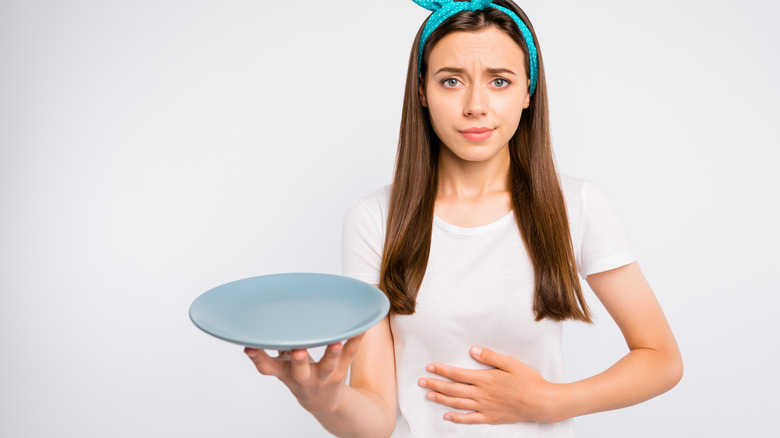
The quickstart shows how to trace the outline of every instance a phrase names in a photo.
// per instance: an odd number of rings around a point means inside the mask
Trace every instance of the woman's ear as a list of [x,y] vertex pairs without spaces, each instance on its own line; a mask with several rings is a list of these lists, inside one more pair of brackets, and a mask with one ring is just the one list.
[[526,109],[530,106],[530,80],[528,80],[528,91],[524,100],[523,108]]
[[419,97],[423,107],[428,108],[427,101],[424,89],[422,85],[419,85],[418,88]]

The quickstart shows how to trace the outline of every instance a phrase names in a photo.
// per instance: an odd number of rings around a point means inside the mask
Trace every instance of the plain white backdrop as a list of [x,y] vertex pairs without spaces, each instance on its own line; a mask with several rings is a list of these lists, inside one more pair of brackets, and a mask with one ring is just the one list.
[[[294,271],[340,273],[340,221],[354,199],[391,181],[406,68],[413,36],[428,13],[409,1],[69,1],[1,0],[0,5],[0,435],[10,437],[220,437],[328,437],[278,381],[258,375],[239,347],[205,335],[188,320],[188,306],[199,294],[222,283],[249,276]],[[595,181],[609,196],[629,231],[642,265],[673,327],[684,356],[686,373],[677,389],[639,406],[576,419],[577,437],[777,436],[780,288],[777,283],[780,212],[777,168],[780,112],[778,2],[665,0],[651,2],[526,0],[521,3],[535,25],[547,72],[555,152],[561,172]],[[592,327],[571,322],[565,331],[567,373],[572,381],[602,371],[627,351],[618,329],[589,292],[598,320]]]

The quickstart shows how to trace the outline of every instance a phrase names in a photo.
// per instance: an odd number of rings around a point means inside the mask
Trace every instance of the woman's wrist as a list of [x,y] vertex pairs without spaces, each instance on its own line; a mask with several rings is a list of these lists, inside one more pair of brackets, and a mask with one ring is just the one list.
[[573,388],[571,383],[551,383],[545,411],[546,415],[542,422],[555,423],[571,418],[575,416],[571,408],[573,404],[571,403]]
[[304,400],[298,399],[299,404],[307,411],[317,417],[326,417],[337,413],[344,403],[344,393],[349,386],[344,382],[336,394],[329,395],[322,397],[325,394],[320,395],[321,398],[316,397],[312,400]]
[[374,436],[378,437],[389,436],[395,428],[395,409],[389,409],[383,410],[383,406],[376,398],[362,391],[345,384],[337,402],[332,410],[324,410],[315,412],[309,411],[326,430],[335,436],[346,437]]

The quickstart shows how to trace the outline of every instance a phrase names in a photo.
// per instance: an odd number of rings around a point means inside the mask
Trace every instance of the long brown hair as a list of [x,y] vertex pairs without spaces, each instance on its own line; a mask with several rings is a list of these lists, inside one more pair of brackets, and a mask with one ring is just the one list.
[[[533,35],[538,55],[538,80],[529,107],[523,110],[517,131],[509,142],[511,195],[515,217],[535,272],[535,293],[533,309],[537,320],[548,318],[554,320],[574,319],[590,322],[590,313],[581,292],[564,199],[555,169],[550,136],[545,75],[539,43],[533,28],[524,12],[510,0],[494,0],[495,4],[511,9],[524,21]],[[439,140],[433,130],[427,109],[423,107],[418,90],[418,48],[424,22],[415,38],[409,60],[394,178],[392,187],[379,286],[389,297],[392,314],[414,314],[417,295],[425,274],[430,250],[435,197],[437,192],[437,167]],[[502,30],[515,40],[522,49],[526,60],[526,77],[530,75],[526,44],[517,26],[509,16],[493,7],[478,11],[463,11],[447,19],[429,36],[423,48],[419,84],[425,84],[428,57],[434,45],[447,34],[457,31],[475,32],[492,27]]]

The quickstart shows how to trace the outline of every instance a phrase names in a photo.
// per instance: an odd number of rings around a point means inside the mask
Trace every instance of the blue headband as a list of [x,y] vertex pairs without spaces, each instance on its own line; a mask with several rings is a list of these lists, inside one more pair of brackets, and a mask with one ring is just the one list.
[[508,9],[494,4],[492,4],[492,0],[477,0],[465,1],[443,0],[438,1],[424,0],[412,0],[418,5],[433,12],[426,23],[421,36],[418,49],[418,80],[419,80],[423,48],[426,41],[433,31],[443,22],[450,17],[462,11],[467,10],[472,11],[479,10],[483,10],[489,7],[497,9],[510,16],[517,25],[524,39],[529,52],[530,78],[529,94],[533,96],[536,86],[538,65],[537,52],[531,32],[525,24],[515,13]]

